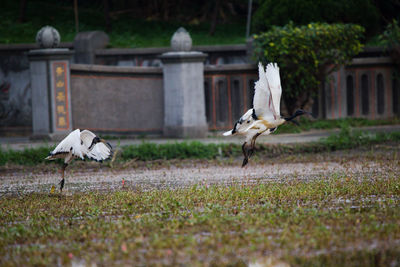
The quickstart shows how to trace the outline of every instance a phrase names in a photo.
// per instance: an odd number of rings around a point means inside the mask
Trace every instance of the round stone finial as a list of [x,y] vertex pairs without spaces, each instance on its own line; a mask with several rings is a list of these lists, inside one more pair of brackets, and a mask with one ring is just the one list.
[[54,48],[58,46],[60,42],[60,35],[57,30],[53,27],[49,26],[43,26],[38,32],[36,36],[36,43],[42,48]]
[[182,27],[180,27],[173,35],[171,39],[171,47],[173,51],[190,51],[192,46],[192,40],[188,32]]

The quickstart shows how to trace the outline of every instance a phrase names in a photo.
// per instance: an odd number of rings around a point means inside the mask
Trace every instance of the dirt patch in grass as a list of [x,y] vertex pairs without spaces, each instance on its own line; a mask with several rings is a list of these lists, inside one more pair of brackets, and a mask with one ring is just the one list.
[[[271,157],[262,153],[256,154],[246,168],[241,168],[241,157],[225,159],[225,158],[210,160],[167,160],[118,162],[113,164],[103,163],[76,161],[67,168],[65,194],[71,194],[76,191],[107,190],[118,190],[122,188],[134,188],[139,187],[143,190],[148,190],[154,188],[172,188],[185,187],[197,184],[226,184],[239,183],[248,184],[289,179],[298,179],[307,180],[320,179],[326,175],[333,173],[341,174],[346,173],[356,173],[370,175],[375,173],[390,172],[391,168],[396,168],[399,148],[399,144],[387,144],[385,145],[377,145],[369,149],[345,150],[328,153],[321,153],[285,155]],[[0,174],[0,194],[6,194],[37,192],[48,192],[53,185],[57,186],[60,176],[58,164],[45,164],[36,167],[28,166],[11,166],[3,167],[5,171]]]

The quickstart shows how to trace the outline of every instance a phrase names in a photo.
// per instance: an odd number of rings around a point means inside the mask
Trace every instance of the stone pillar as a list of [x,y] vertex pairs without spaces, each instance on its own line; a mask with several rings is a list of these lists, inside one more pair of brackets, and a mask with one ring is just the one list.
[[164,99],[164,127],[163,132],[164,136],[169,137],[190,138],[205,137],[208,131],[208,127],[206,122],[205,107],[204,80],[204,61],[207,55],[201,52],[190,51],[192,42],[190,37],[184,28],[180,28],[173,36],[171,40],[172,52],[162,54],[161,58],[163,65]]
[[74,61],[75,63],[88,64],[95,64],[95,50],[100,49],[106,48],[109,42],[109,37],[105,32],[101,31],[91,31],[89,32],[81,32],[76,35],[74,41],[74,52],[75,50]]
[[28,56],[30,63],[30,74],[32,93],[32,114],[33,134],[32,138],[59,139],[64,136],[72,130],[71,98],[70,85],[70,60],[73,52],[63,48],[53,48],[59,45],[59,33],[52,27],[46,26],[39,31],[36,39],[41,49],[32,50],[28,52]]

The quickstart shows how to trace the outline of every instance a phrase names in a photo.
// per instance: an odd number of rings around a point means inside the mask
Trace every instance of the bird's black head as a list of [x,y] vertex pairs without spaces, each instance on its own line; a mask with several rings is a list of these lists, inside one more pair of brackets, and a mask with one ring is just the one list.
[[299,109],[295,111],[297,112],[294,113],[295,116],[299,116],[305,114],[311,114],[309,112]]
[[306,114],[308,115],[312,115],[310,116],[315,117],[311,112],[305,111],[301,109],[300,109],[296,110],[296,111],[294,115],[295,117]]
[[92,142],[88,149],[91,150],[93,146],[102,141],[101,140],[100,138],[96,136],[92,141]]
[[311,113],[300,109],[299,109],[291,116],[283,119],[287,120],[285,121],[290,121],[296,124],[299,124],[292,119],[296,118],[298,116],[300,116],[306,114],[312,115]]

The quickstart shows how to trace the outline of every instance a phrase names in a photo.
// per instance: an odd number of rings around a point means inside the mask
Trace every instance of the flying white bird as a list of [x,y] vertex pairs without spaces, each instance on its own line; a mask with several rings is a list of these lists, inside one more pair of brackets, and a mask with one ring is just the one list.
[[103,139],[101,139],[89,130],[85,130],[81,131],[77,129],[72,132],[64,139],[58,144],[54,150],[50,152],[49,156],[44,159],[50,160],[54,160],[60,158],[64,158],[64,163],[62,169],[62,179],[60,182],[60,192],[63,189],[65,181],[64,176],[65,170],[69,163],[75,158],[80,158],[83,160],[85,156],[89,159],[102,162],[112,156],[112,146]]
[[282,91],[280,78],[279,69],[276,63],[269,63],[267,66],[265,72],[263,65],[259,62],[259,79],[255,84],[255,91],[253,101],[253,108],[248,110],[235,124],[232,130],[228,131],[223,134],[224,136],[237,135],[241,135],[245,136],[245,140],[242,146],[242,150],[244,157],[242,167],[248,163],[248,159],[253,155],[256,140],[259,135],[268,135],[276,130],[278,126],[288,121],[296,122],[292,120],[300,115],[312,113],[301,110],[297,110],[291,117],[281,117],[280,112],[280,103]]

